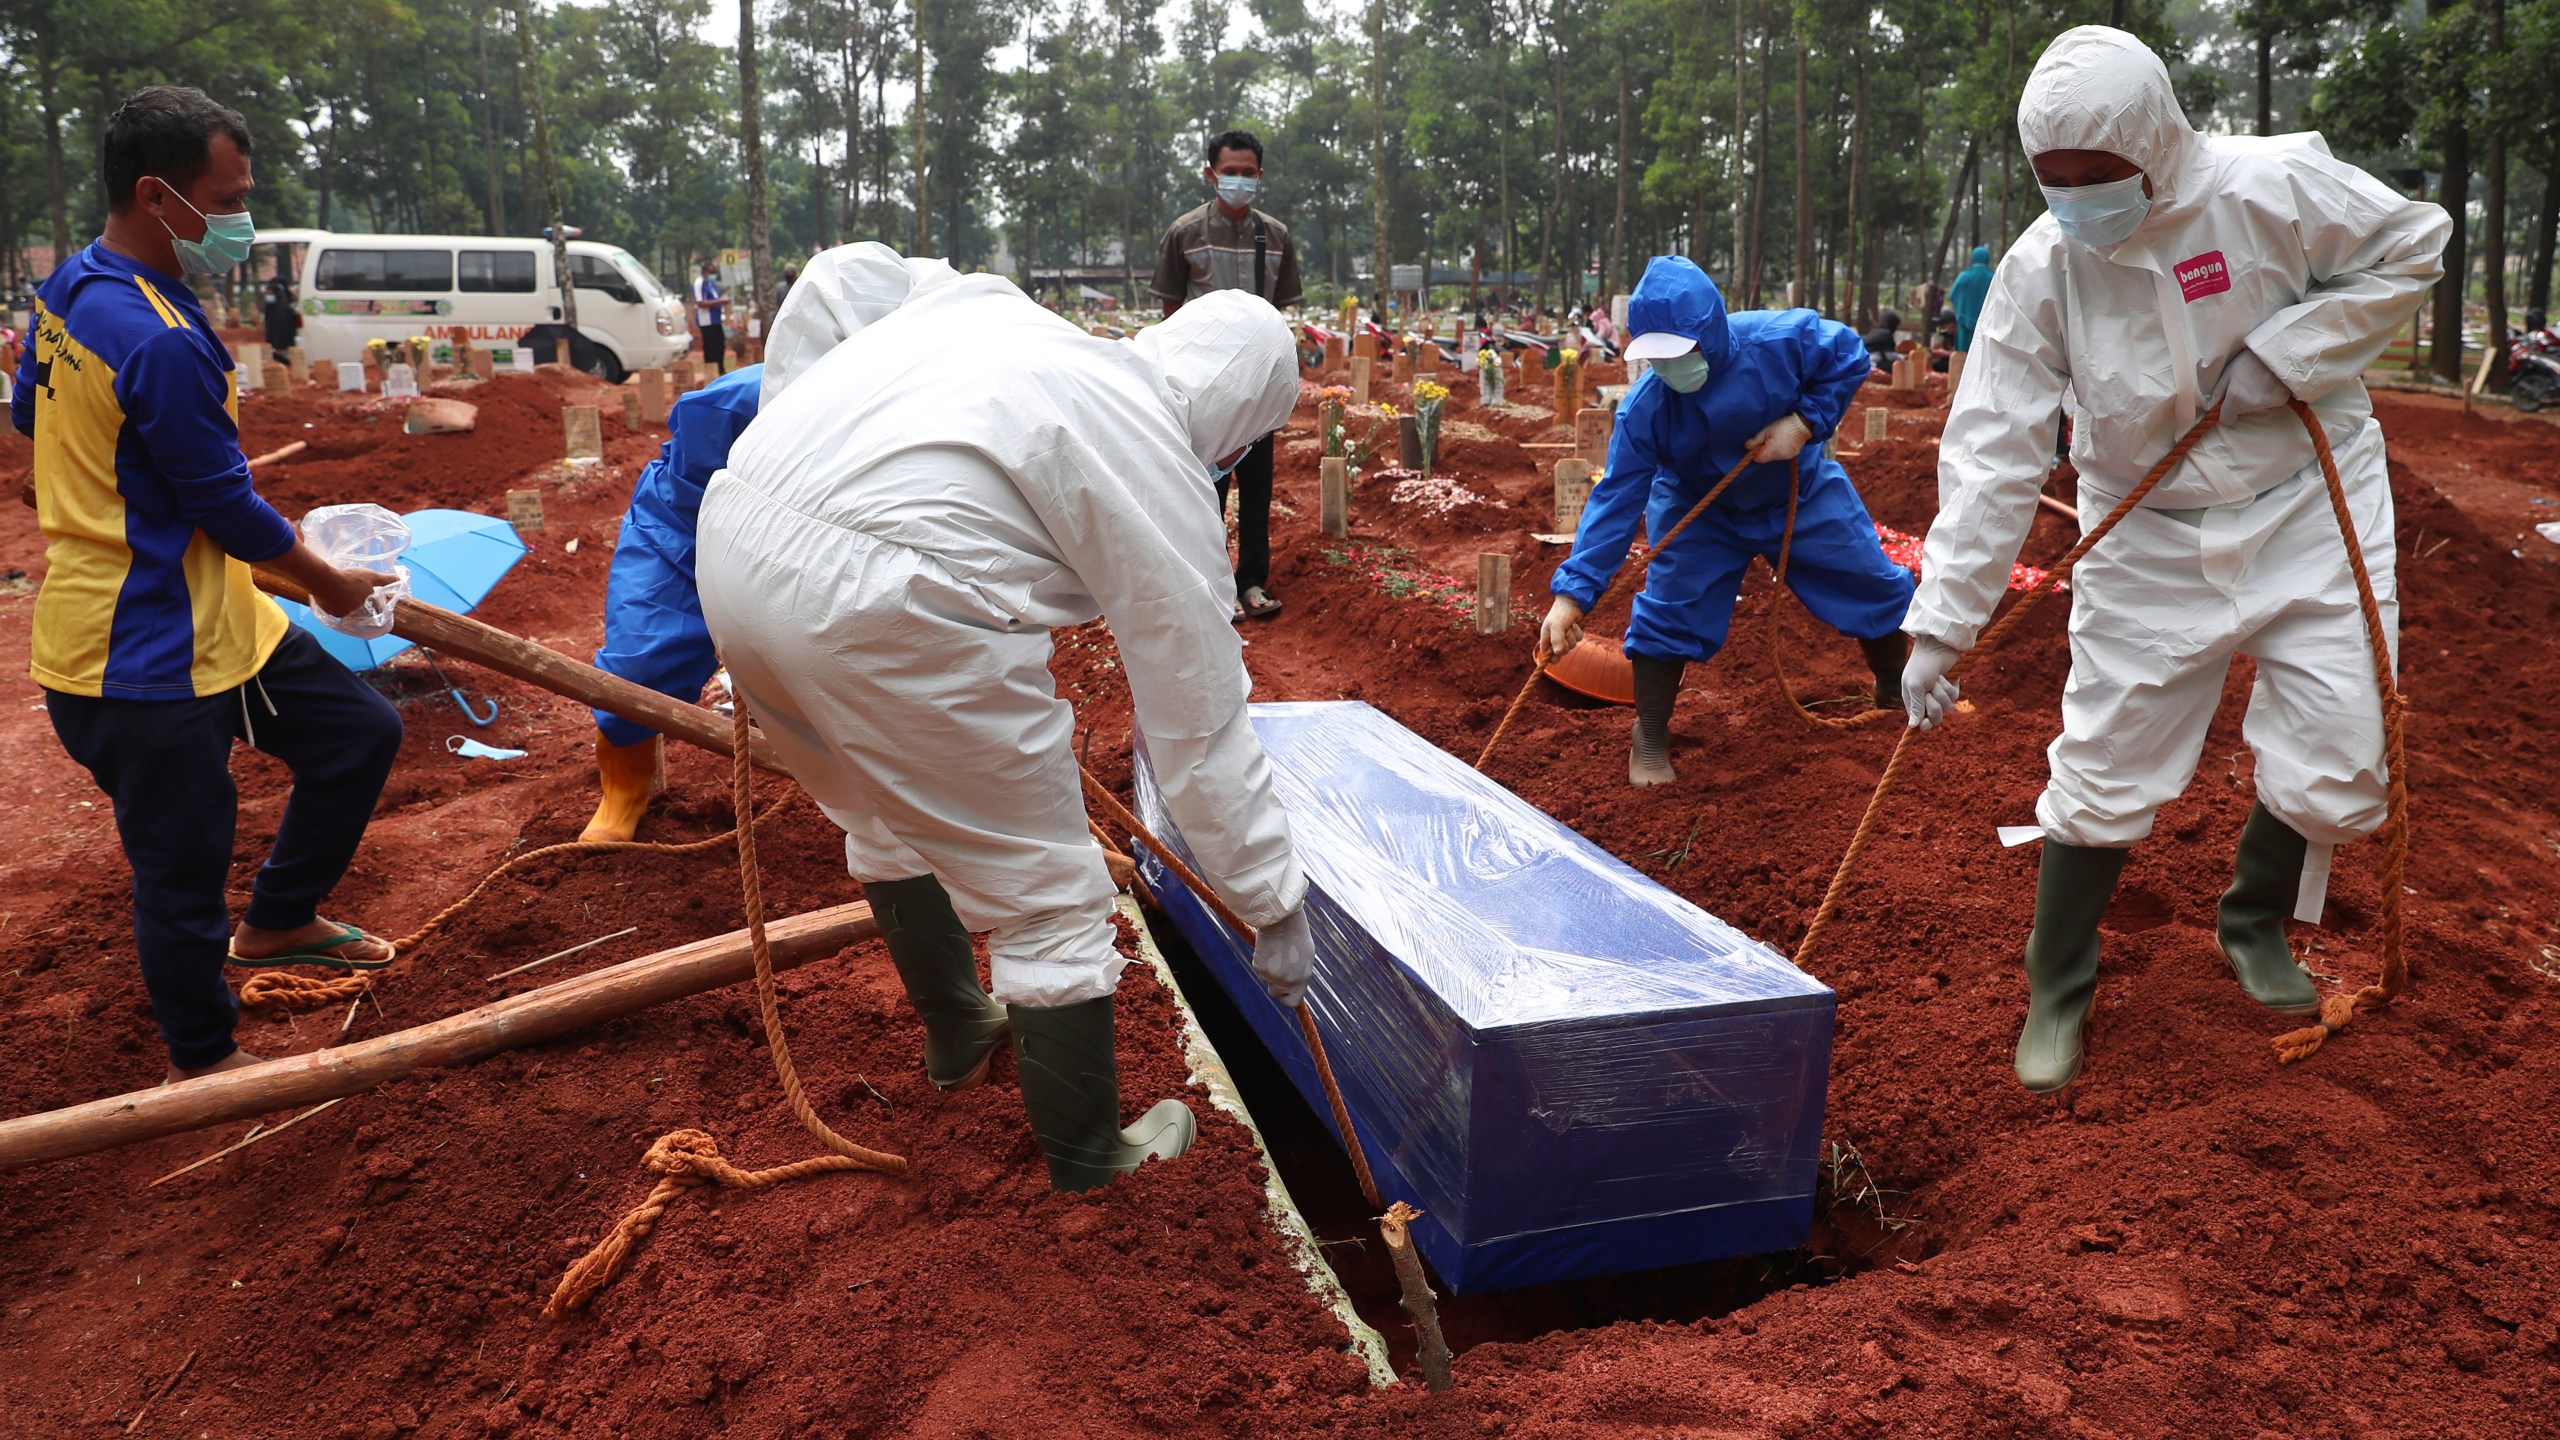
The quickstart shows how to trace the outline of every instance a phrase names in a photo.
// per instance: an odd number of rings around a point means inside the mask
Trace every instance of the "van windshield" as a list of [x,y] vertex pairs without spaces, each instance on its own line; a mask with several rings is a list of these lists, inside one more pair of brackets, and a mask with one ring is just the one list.
[[608,253],[616,267],[644,298],[657,299],[666,293],[655,277],[628,252],[617,248]]

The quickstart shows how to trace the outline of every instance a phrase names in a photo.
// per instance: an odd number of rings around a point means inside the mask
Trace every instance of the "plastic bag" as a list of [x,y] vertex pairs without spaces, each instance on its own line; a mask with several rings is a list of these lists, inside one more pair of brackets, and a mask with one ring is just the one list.
[[410,530],[399,516],[379,505],[365,503],[319,507],[306,515],[301,527],[302,539],[333,566],[391,573],[396,579],[374,590],[363,607],[348,616],[333,616],[314,606],[312,611],[328,628],[359,639],[375,639],[389,634],[397,601],[409,595],[409,570],[394,563],[410,544]]

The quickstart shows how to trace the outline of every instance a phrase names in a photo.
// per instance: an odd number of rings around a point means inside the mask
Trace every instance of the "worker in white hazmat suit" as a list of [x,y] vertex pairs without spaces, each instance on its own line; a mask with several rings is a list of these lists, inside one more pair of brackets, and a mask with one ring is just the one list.
[[[1303,875],[1244,703],[1248,691],[1214,475],[1287,418],[1297,390],[1294,347],[1277,311],[1242,291],[1209,295],[1126,343],[1093,338],[992,276],[972,276],[923,294],[828,353],[761,412],[707,492],[700,525],[704,613],[737,685],[792,773],[847,834],[848,866],[874,898],[931,883],[949,894],[955,948],[938,978],[905,977],[928,1029],[928,1071],[947,1086],[974,1082],[1009,1027],[1028,1116],[1059,1190],[1083,1189],[1189,1145],[1193,1117],[1172,1099],[1123,1130],[1113,1054],[1114,890],[1084,816],[1070,707],[1054,693],[1050,630],[1107,617],[1131,687],[1138,731],[1198,867],[1259,935],[1253,965],[1275,996],[1296,1004],[1314,966]],[[991,993],[979,990],[965,940],[990,931]]]
[[2318,135],[2204,139],[2187,124],[2160,60],[2128,33],[2083,26],[2061,34],[2040,58],[2020,98],[2019,132],[2050,207],[2001,261],[1941,443],[1940,512],[1926,539],[1922,580],[1906,625],[1916,642],[1903,681],[1912,724],[1933,725],[1957,699],[1946,673],[1990,616],[2034,515],[2067,387],[2083,527],[2094,526],[2214,403],[2221,422],[2072,573],[2071,670],[2037,819],[2045,844],[2026,966],[2031,997],[2015,1067],[2031,1091],[2057,1091],[2076,1075],[2098,970],[2097,928],[2130,848],[2192,777],[2233,656],[2252,656],[2258,669],[2243,732],[2256,757],[2256,797],[2216,925],[2221,950],[2248,995],[2288,1015],[2317,1008],[2316,988],[2288,951],[2285,917],[2317,921],[2332,847],[2375,831],[2386,816],[2383,719],[2357,589],[2315,452],[2288,400],[2307,401],[2326,430],[2389,634],[2397,635],[2393,515],[2382,440],[2360,377],[2439,276],[2448,217],[2331,158]]

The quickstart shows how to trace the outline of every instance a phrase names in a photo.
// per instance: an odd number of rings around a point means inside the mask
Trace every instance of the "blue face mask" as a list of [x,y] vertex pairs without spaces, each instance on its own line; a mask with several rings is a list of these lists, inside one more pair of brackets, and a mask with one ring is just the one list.
[[1241,454],[1236,460],[1223,467],[1212,464],[1205,464],[1209,480],[1213,487],[1223,482],[1230,476],[1241,458]]
[[202,240],[190,241],[176,236],[164,220],[164,229],[169,229],[183,273],[198,275],[217,275],[248,260],[256,229],[252,216],[245,210],[236,214],[206,215],[191,204],[174,186],[161,179],[169,194],[193,211],[206,223]]
[[1711,374],[1711,364],[1703,354],[1693,351],[1649,362],[1652,372],[1674,391],[1685,394],[1693,393],[1704,385]]
[[1257,177],[1229,175],[1218,175],[1215,180],[1216,190],[1221,201],[1229,207],[1246,207],[1258,200],[1262,192],[1262,180]]
[[2062,229],[2072,237],[2092,246],[2111,246],[2129,238],[2144,220],[2152,200],[2143,191],[2144,177],[2138,173],[2120,180],[2064,189],[2040,185],[2049,209]]

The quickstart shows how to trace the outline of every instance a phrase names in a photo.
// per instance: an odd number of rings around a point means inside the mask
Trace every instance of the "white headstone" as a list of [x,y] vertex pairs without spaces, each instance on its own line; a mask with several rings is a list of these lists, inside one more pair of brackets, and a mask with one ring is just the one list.
[[414,368],[406,363],[395,363],[386,368],[382,393],[387,397],[415,397],[420,394]]
[[529,374],[533,373],[535,369],[533,354],[529,346],[520,345],[514,348],[512,359],[512,368],[515,372]]
[[362,392],[365,388],[365,367],[359,362],[340,362],[335,365],[339,391],[344,392]]

